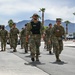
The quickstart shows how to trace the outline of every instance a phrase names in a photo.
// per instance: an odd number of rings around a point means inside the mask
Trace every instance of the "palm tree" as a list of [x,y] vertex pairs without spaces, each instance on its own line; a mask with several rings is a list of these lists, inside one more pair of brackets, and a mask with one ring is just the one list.
[[11,18],[8,22],[9,27],[11,28],[13,24],[14,23],[12,19]]
[[42,23],[44,26],[44,16],[45,8],[40,8],[40,11],[38,12],[42,12]]
[[73,14],[75,17],[75,12]]
[[68,34],[68,24],[71,22],[67,20],[66,22],[65,20],[66,26],[66,34]]

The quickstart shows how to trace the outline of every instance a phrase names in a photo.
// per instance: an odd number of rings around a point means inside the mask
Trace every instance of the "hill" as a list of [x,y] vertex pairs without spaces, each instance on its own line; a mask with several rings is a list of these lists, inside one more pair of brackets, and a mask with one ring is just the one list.
[[[22,20],[24,21],[19,21],[21,22],[16,23],[17,28],[20,30],[22,29],[20,28],[23,28],[25,24],[29,22],[31,20]],[[68,32],[71,33],[75,32],[75,24],[74,23],[70,23],[68,26]],[[53,20],[45,20],[45,21],[44,25],[47,26],[50,24],[48,23],[52,23],[53,25],[57,22]],[[6,26],[6,30],[8,30],[9,32],[10,29],[8,25]],[[62,24],[64,27],[65,28],[66,28],[65,24],[66,25],[63,21]]]

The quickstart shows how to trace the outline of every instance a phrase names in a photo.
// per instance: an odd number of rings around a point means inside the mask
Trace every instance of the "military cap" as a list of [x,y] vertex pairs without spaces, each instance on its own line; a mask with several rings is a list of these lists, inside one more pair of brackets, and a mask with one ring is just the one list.
[[62,19],[60,18],[56,18],[56,21],[62,21]]
[[49,26],[53,24],[51,23],[50,23]]
[[36,17],[40,16],[36,13],[34,13],[33,16],[38,16]]
[[33,16],[35,16],[39,18],[39,15],[36,13],[35,12],[32,16],[32,17],[29,18],[33,18]]

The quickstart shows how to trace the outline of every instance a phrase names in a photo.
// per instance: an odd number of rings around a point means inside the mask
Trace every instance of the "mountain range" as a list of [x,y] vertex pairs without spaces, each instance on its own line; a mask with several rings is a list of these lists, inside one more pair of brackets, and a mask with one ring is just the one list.
[[[21,21],[17,23],[16,22],[16,27],[20,30],[23,28],[26,23],[30,22],[30,20],[25,20]],[[75,24],[74,23],[70,23],[68,26],[68,33],[74,33],[75,31]],[[53,26],[56,22],[55,20],[50,20],[48,19],[44,21],[44,26],[48,26],[50,24],[48,23],[52,23]],[[63,21],[62,24],[63,26],[66,30],[66,25]],[[9,32],[10,29],[8,25],[6,26],[6,30],[8,30]]]

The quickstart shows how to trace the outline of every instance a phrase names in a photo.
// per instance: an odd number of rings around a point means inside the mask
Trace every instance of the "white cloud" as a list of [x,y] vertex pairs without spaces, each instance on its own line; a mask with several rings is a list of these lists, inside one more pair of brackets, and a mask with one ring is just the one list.
[[[1,24],[3,22],[6,24],[7,19],[10,19],[8,17],[13,17],[11,16],[17,15],[12,19],[16,19],[16,21],[20,20],[15,17],[20,15],[17,14],[22,13],[30,13],[34,11],[34,13],[39,11],[39,8],[44,7],[46,8],[45,14],[46,18],[55,20],[57,17],[60,17],[64,20],[62,21],[69,20],[73,22],[74,22],[74,17],[72,13],[75,12],[75,7],[70,7],[66,5],[66,2],[64,6],[60,6],[64,4],[57,5],[59,4],[56,4],[56,2],[54,2],[51,0],[42,0],[44,1],[40,0],[0,0],[0,15],[4,15],[2,18],[2,20],[0,20]],[[5,17],[8,16],[6,19],[6,21],[4,18],[4,21],[2,21],[4,17]],[[21,14],[22,16],[24,15],[22,14]]]
[[47,17],[49,18],[54,19],[57,17],[60,17],[64,20],[71,20],[73,23],[73,13],[75,9],[75,7],[70,8],[65,6],[65,7],[60,8],[62,7],[57,8],[59,7],[54,7],[50,9],[49,7],[46,11],[46,13],[51,16]]
[[0,11],[1,9],[0,13],[7,15],[13,15],[20,12],[29,12],[35,10],[36,10],[36,6],[35,8],[34,6],[27,3],[24,3],[20,1],[14,1],[16,2],[12,1],[14,2],[5,3],[0,7]]

